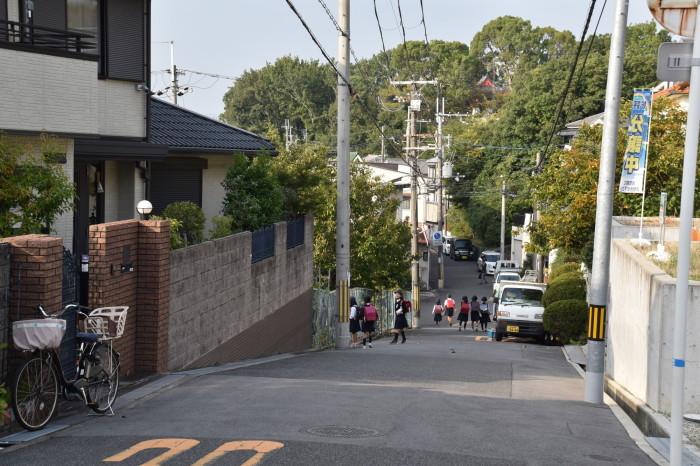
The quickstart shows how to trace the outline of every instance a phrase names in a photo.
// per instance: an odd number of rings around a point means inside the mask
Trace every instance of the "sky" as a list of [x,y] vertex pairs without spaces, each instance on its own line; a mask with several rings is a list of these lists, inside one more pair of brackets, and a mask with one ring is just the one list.
[[[161,90],[168,85],[170,75],[162,72],[170,67],[169,41],[174,41],[175,64],[180,68],[237,78],[246,70],[259,68],[285,55],[294,55],[308,59],[323,59],[322,55],[284,0],[152,0],[152,90]],[[579,38],[589,6],[589,0],[490,0],[486,2],[471,0],[423,0],[428,38],[469,43],[475,34],[489,21],[503,15],[519,16],[529,20],[536,26],[548,26],[571,31]],[[234,81],[187,74],[181,77],[181,85],[190,85],[194,91],[180,98],[179,105],[217,119],[223,110],[223,96]],[[351,0],[351,46],[360,58],[368,57],[382,50],[372,0]],[[319,0],[293,0],[294,4],[331,57],[336,55],[337,33]],[[398,26],[397,0],[376,0],[387,48],[392,48],[401,42],[401,32]],[[401,5],[407,40],[423,40],[419,0],[402,0]],[[630,0],[629,23],[647,22],[652,19],[644,0]],[[608,0],[598,33],[611,33],[616,0]],[[337,16],[337,0],[324,0],[333,15]],[[598,0],[594,23],[605,0]]]

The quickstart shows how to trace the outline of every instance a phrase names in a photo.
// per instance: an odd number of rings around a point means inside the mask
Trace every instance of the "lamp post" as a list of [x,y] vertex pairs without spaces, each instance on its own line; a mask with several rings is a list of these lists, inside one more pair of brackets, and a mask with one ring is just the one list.
[[136,209],[140,216],[141,220],[147,220],[153,209],[152,203],[147,200],[142,200],[137,203]]

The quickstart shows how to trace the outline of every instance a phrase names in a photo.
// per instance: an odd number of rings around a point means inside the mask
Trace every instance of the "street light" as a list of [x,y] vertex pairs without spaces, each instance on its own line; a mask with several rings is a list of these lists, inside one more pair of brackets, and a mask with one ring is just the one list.
[[137,203],[136,209],[140,216],[142,220],[147,220],[148,216],[152,212],[153,208],[152,203],[147,200],[142,200]]

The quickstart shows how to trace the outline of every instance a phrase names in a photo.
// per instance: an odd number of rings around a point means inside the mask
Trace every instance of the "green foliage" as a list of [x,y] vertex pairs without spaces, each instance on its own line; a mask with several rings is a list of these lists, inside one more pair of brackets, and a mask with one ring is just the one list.
[[585,300],[577,299],[565,299],[554,302],[546,307],[543,317],[543,322],[545,330],[558,338],[561,342],[565,344],[573,340],[579,340],[585,334],[588,314],[588,308]]
[[465,212],[460,208],[456,206],[451,206],[446,213],[446,225],[448,230],[454,237],[470,239],[474,236],[473,232],[466,218]]
[[232,218],[232,228],[234,232],[247,230],[252,231],[281,220],[283,212],[284,195],[278,180],[273,170],[273,164],[270,157],[259,155],[254,157],[252,161],[243,155],[237,155],[222,184],[226,192],[224,200],[223,213]]
[[204,235],[205,216],[203,210],[197,204],[187,201],[181,201],[169,204],[163,211],[163,217],[177,220],[179,223],[178,233],[186,246],[189,245],[197,244],[203,241]]
[[[29,144],[21,144],[12,140],[0,133],[0,217],[0,237],[32,233],[49,233],[56,217],[71,208],[74,194],[73,184],[63,171],[63,166],[47,162],[56,159],[55,141],[47,137],[42,138],[42,147],[37,148]],[[43,155],[36,155],[37,149]]]
[[573,273],[577,274],[578,277],[581,277],[581,263],[567,262],[565,263],[556,263],[552,265],[551,270],[549,277],[550,282],[552,282],[563,276]]
[[285,215],[290,218],[308,213],[315,213],[323,203],[323,194],[333,182],[326,147],[320,145],[302,144],[296,144],[291,146],[289,151],[283,149],[278,156],[274,158],[272,164],[284,193],[284,207]]
[[586,296],[586,286],[585,281],[580,278],[565,277],[563,276],[559,279],[549,284],[543,297],[543,303],[546,308],[556,302],[561,300],[572,299],[578,299],[585,300]]
[[182,223],[180,220],[173,218],[166,218],[162,216],[152,215],[149,218],[152,220],[169,220],[170,240],[170,244],[171,250],[179,249],[187,246],[184,237],[182,233]]
[[222,238],[228,236],[232,234],[232,229],[233,219],[228,216],[214,216],[212,219],[213,226],[209,233],[210,239],[215,239]]

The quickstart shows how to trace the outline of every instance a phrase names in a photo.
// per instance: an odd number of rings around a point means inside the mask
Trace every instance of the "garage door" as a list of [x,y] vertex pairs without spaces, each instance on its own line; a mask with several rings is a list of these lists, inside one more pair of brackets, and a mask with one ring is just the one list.
[[207,167],[207,161],[203,159],[171,159],[161,162],[153,162],[151,169],[151,200],[154,210],[154,214],[159,215],[167,205],[174,202],[183,201],[190,201],[202,207],[202,170]]

